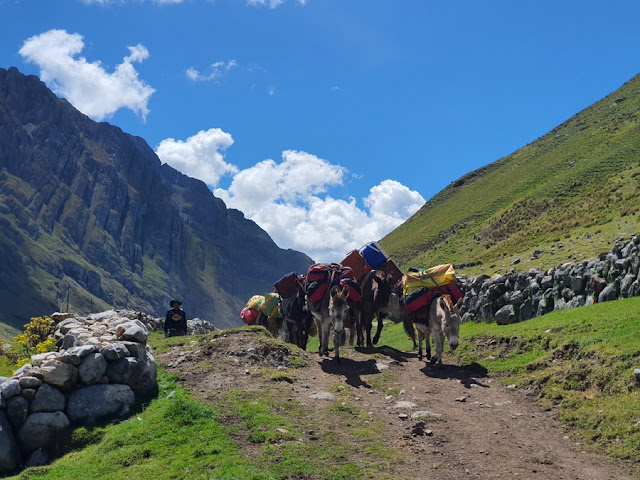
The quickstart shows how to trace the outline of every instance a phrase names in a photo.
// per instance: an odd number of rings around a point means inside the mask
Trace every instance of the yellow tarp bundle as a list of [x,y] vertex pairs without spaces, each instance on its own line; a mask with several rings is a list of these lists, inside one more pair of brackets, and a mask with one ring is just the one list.
[[409,272],[403,276],[403,295],[405,296],[422,287],[431,288],[435,288],[447,285],[455,280],[455,272],[453,266],[450,264],[445,264],[432,267],[425,270],[422,269],[417,272]]
[[280,318],[279,305],[280,296],[276,293],[268,293],[263,298],[264,300],[258,305],[258,310],[269,317]]
[[251,309],[255,310],[259,310],[259,306],[263,303],[264,303],[265,297],[262,295],[254,295],[247,303],[245,307]]

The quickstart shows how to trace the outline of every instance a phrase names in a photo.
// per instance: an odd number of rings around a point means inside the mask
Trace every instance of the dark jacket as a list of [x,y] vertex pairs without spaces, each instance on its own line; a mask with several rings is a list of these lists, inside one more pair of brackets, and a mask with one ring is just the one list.
[[[186,315],[184,311],[180,309],[172,309],[167,312],[165,320],[164,329],[165,334],[173,333],[174,334],[181,334],[183,335],[187,333],[187,324]],[[181,333],[174,332],[170,332],[170,330],[176,330]]]

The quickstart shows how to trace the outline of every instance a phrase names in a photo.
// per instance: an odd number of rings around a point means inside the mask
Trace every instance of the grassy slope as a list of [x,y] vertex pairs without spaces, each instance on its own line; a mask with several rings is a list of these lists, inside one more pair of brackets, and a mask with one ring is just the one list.
[[[466,175],[436,195],[410,219],[381,241],[382,247],[404,267],[412,266],[425,267],[440,263],[465,263],[482,260],[483,266],[471,268],[467,273],[488,273],[508,269],[516,257],[524,261],[517,268],[551,267],[570,259],[575,260],[596,256],[619,236],[640,230],[640,130],[637,114],[640,109],[640,75],[629,81],[617,91],[576,115],[544,136],[506,157]],[[538,260],[531,261],[532,252],[537,249],[544,252]],[[551,254],[552,246],[562,241],[563,246]],[[584,238],[587,232],[595,234],[594,238]]]
[[[311,444],[295,441],[304,433],[300,428],[305,418],[312,418],[303,405],[266,394],[261,399],[240,391],[233,391],[216,399],[212,404],[204,405],[178,386],[175,378],[161,372],[159,397],[138,414],[120,424],[92,430],[79,429],[74,435],[72,445],[76,449],[49,466],[26,470],[17,479],[121,478],[124,473],[131,480],[149,478],[220,478],[266,479],[309,476],[314,479],[322,471],[327,479],[381,477],[386,462],[400,461],[376,441],[376,430],[385,427],[359,410],[348,391],[335,391],[339,398],[333,413],[341,418],[351,441],[346,443],[332,432],[313,424],[321,439]],[[589,445],[614,457],[635,459],[640,446],[640,428],[637,407],[640,403],[640,390],[633,380],[632,370],[640,363],[640,297],[557,312],[525,322],[501,327],[494,324],[466,324],[461,327],[461,345],[456,354],[459,363],[470,368],[504,375],[504,382],[535,389],[543,406],[556,409],[562,421]],[[407,351],[409,344],[400,324],[385,327],[380,344]],[[349,452],[356,448],[364,449],[380,462],[363,465],[349,462]],[[245,438],[262,448],[257,458],[246,456],[233,438]],[[151,340],[159,350],[182,344],[189,345],[190,337],[163,340],[155,334]],[[392,378],[387,379],[373,388],[387,391]],[[446,349],[444,363],[453,362],[452,354]],[[173,389],[177,394],[171,399],[167,396]]]

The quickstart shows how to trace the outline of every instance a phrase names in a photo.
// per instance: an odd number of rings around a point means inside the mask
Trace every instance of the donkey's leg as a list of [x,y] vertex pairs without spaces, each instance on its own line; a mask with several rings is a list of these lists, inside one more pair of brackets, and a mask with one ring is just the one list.
[[427,360],[431,360],[432,356],[431,347],[431,337],[430,332],[429,332],[426,337],[426,356]]
[[323,336],[322,321],[317,318],[316,318],[314,314],[313,319],[314,323],[315,321],[317,331],[318,333],[318,341],[319,345],[318,350],[319,355],[322,356],[323,354]]
[[433,338],[436,350],[436,354],[431,359],[432,364],[437,362],[438,366],[442,368],[442,359],[444,340],[444,333],[439,329],[435,328],[431,331]]
[[359,303],[354,303],[353,308],[353,312],[356,331],[357,347],[364,347],[363,324],[363,309],[361,303],[357,302]]
[[310,314],[309,315],[307,311],[303,317],[303,328],[301,334],[299,347],[306,351],[306,347],[308,342],[308,338],[311,330],[311,325],[313,320]]
[[[422,328],[418,327],[417,329],[417,333],[418,353],[418,359],[422,362],[423,354],[422,346],[424,335]],[[429,345],[427,342],[427,346]]]
[[328,345],[329,341],[330,331],[331,322],[329,318],[322,318],[322,351],[321,355],[329,356],[328,349]]
[[378,311],[377,313],[376,311],[377,324],[377,328],[375,336],[373,340],[373,344],[377,344],[380,338],[381,333],[383,326],[383,315]]

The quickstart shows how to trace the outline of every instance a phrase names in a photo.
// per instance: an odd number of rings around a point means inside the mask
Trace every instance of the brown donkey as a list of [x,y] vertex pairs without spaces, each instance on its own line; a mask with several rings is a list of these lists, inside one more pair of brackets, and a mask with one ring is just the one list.
[[[384,272],[377,270],[372,270],[363,277],[360,284],[362,294],[362,298],[360,302],[354,304],[357,335],[357,345],[363,347],[366,333],[366,346],[371,348],[373,344],[378,343],[383,325],[382,319],[388,312],[388,306],[389,300],[392,290],[390,276],[385,276]],[[372,342],[371,335],[373,316],[377,316],[377,330]]]

